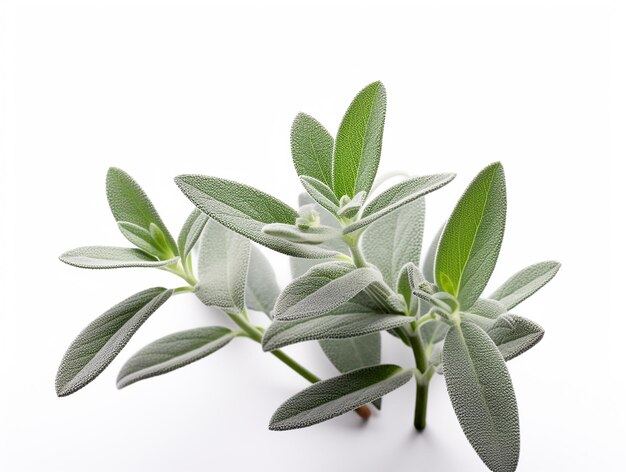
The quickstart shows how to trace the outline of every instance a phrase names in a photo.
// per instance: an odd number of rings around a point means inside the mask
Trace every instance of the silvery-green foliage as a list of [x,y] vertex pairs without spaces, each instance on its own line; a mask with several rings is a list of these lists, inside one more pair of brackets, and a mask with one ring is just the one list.
[[191,253],[191,251],[200,237],[205,226],[209,219],[208,217],[197,209],[194,209],[187,218],[179,234],[178,240],[177,242],[180,254],[184,262]]
[[553,278],[560,268],[560,263],[553,261],[545,261],[530,266],[518,272],[509,279],[490,296],[490,298],[500,301],[507,309],[511,309],[536,292]]
[[195,292],[198,297],[205,305],[217,307],[227,312],[242,313],[245,307],[246,282],[248,270],[251,244],[249,240],[228,229],[214,221],[210,220],[206,225],[201,237],[198,261],[198,282],[195,288]]
[[85,386],[99,375],[113,360],[143,323],[172,295],[173,291],[162,288],[153,288],[138,293],[126,299],[108,310],[85,328],[70,345],[62,360],[57,373],[55,385],[58,396],[65,396],[73,393]]
[[305,244],[312,244],[317,245],[341,236],[341,232],[335,228],[327,226],[319,225],[315,227],[303,228],[293,225],[288,225],[280,223],[272,223],[266,225],[262,228],[262,232],[267,235],[284,239],[291,242]]
[[118,268],[141,267],[151,267],[156,268],[163,267],[174,264],[179,260],[178,256],[172,258],[167,260],[159,260],[139,249],[102,246],[88,246],[74,249],[64,253],[58,258],[63,262],[76,267],[92,269],[105,269]]
[[491,470],[501,472],[512,471],[516,469],[519,456],[520,439],[519,422],[516,399],[509,373],[502,355],[492,340],[482,329],[471,323],[463,321],[459,325],[451,328],[446,337],[443,350],[443,369],[447,387],[456,415],[467,438],[483,461]]
[[312,199],[329,212],[334,215],[336,215],[339,209],[340,202],[330,187],[311,176],[305,175],[301,175],[300,180],[303,186]]
[[506,307],[500,302],[496,300],[485,299],[479,298],[470,308],[465,311],[461,312],[462,318],[474,323],[482,328],[482,329],[487,330],[492,327],[498,317],[506,313],[507,311]]
[[265,256],[258,247],[252,245],[250,254],[250,258],[246,288],[245,300],[246,304],[249,309],[262,312],[271,318],[271,313],[280,291],[273,268]]
[[510,360],[526,351],[535,345],[543,338],[544,332],[543,328],[537,324],[523,317],[509,313],[499,317],[487,332],[498,348],[506,361]]
[[294,120],[291,130],[291,143],[292,159],[298,175],[303,176],[308,176],[318,181],[328,188],[332,189],[333,185],[333,177],[332,173],[333,147],[334,141],[332,137],[324,127],[316,120],[312,117],[304,113],[299,113]]
[[379,364],[381,357],[381,346],[380,335],[377,333],[370,334],[342,339],[325,339],[318,341],[325,354],[336,368],[341,372],[345,373],[360,368]]
[[227,328],[217,327],[202,327],[179,332],[166,336],[144,347],[130,358],[123,366],[118,376],[117,385],[120,389],[138,381],[167,373],[201,359],[223,347],[236,337],[237,333]]
[[276,411],[270,421],[270,430],[287,430],[310,426],[330,419],[350,411],[359,406],[371,402],[400,387],[409,381],[413,376],[412,372],[395,365],[385,364],[367,367],[338,376],[315,384],[293,396],[283,403]]
[[341,197],[339,209],[337,211],[337,216],[344,218],[354,218],[358,213],[366,199],[366,193],[363,191],[359,191],[352,199],[346,195]]

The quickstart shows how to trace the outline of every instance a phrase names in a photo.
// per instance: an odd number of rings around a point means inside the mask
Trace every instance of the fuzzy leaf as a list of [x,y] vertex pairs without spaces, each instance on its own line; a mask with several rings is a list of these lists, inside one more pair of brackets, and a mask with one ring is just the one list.
[[492,299],[499,300],[507,309],[511,309],[532,295],[551,280],[556,274],[560,267],[560,263],[553,261],[545,261],[530,266],[516,273],[510,278],[489,297]]
[[322,182],[312,177],[306,176],[300,176],[300,180],[305,189],[312,199],[332,214],[336,214],[339,207],[339,201],[332,190]]
[[107,311],[88,325],[70,345],[61,362],[56,378],[55,387],[58,396],[65,396],[73,393],[85,386],[99,375],[112,361],[149,316],[153,313],[172,295],[173,291],[162,288],[151,288],[131,296]]
[[139,249],[102,246],[88,246],[74,249],[66,252],[59,257],[60,260],[70,265],[82,268],[97,269],[125,268],[132,267],[151,267],[155,268],[168,266],[177,262],[179,258],[178,256],[168,260],[159,260],[154,257],[147,254]]
[[269,318],[274,306],[277,298],[280,293],[280,289],[277,283],[275,274],[271,265],[265,256],[254,244],[251,248],[249,269],[246,287],[246,304],[249,309],[264,312]]
[[381,355],[381,342],[380,333],[373,333],[365,335],[343,339],[323,339],[319,341],[320,346],[325,354],[332,363],[342,374],[363,367],[380,364]]
[[218,350],[230,342],[237,334],[229,329],[222,327],[202,327],[179,332],[167,336],[157,340],[143,348],[131,357],[123,366],[118,376],[117,385],[120,389],[138,381],[167,373],[196,361]]
[[283,290],[276,303],[274,314],[275,320],[293,320],[322,315],[330,312],[349,300],[369,286],[383,281],[380,272],[372,268],[362,268],[356,269],[351,264],[338,262],[317,265],[302,276],[292,282]]
[[333,168],[333,187],[335,195],[339,198],[345,195],[352,197],[359,191],[369,192],[377,172],[381,152],[386,106],[386,93],[382,82],[374,82],[366,87],[354,98],[342,120],[337,134],[334,153]]
[[118,228],[127,239],[136,246],[143,251],[158,258],[162,257],[165,255],[163,250],[158,247],[157,243],[153,239],[150,231],[130,222],[120,221],[118,224]]
[[175,181],[181,190],[201,211],[228,228],[258,243],[278,252],[297,257],[314,258],[328,258],[336,256],[336,252],[314,246],[295,243],[263,233],[262,228],[269,223],[281,223],[293,225],[298,215],[296,211],[279,200],[263,192],[248,186],[224,179],[197,175],[184,175],[176,177]]
[[307,427],[338,416],[377,399],[407,383],[413,376],[412,372],[395,365],[387,364],[367,367],[316,383],[288,399],[279,407],[271,418],[269,428],[273,430],[286,430]]
[[145,193],[136,181],[128,174],[121,169],[112,167],[108,171],[106,179],[106,189],[109,205],[114,217],[117,222],[126,222],[131,223],[140,227],[147,231],[150,231],[150,224],[156,225],[162,232],[165,238],[167,253],[165,254],[167,257],[178,255],[177,245],[151,202]]
[[485,299],[480,298],[466,311],[462,312],[462,317],[467,320],[472,322],[486,331],[493,326],[499,316],[506,313],[506,307],[501,303],[495,300]]
[[422,272],[428,282],[435,283],[435,279],[434,268],[435,260],[437,249],[440,239],[444,229],[442,225],[433,238],[426,254],[422,267]]
[[195,288],[195,292],[198,297],[205,305],[217,307],[225,311],[239,313],[243,311],[245,306],[245,291],[250,253],[250,242],[245,238],[231,231],[211,219],[206,225],[202,234],[198,259],[198,282]]
[[406,263],[410,262],[419,265],[424,222],[425,208],[424,199],[419,199],[402,208],[379,219],[368,226],[362,237],[362,247],[366,260],[376,266],[381,272],[386,283],[391,287],[396,286],[397,278],[400,271]]
[[336,238],[341,237],[341,231],[335,228],[326,226],[321,226],[304,229],[301,229],[296,226],[279,223],[266,224],[262,229],[263,233],[268,235],[273,236],[297,243],[308,244],[320,244]]
[[402,315],[365,312],[356,312],[352,313],[331,314],[292,321],[274,321],[268,328],[263,337],[263,351],[271,351],[289,345],[305,341],[324,339],[337,339],[348,338],[396,328],[414,321],[412,317]]
[[209,219],[206,215],[196,208],[191,213],[186,220],[179,234],[177,244],[181,255],[184,261],[185,260],[199,239],[205,226]]
[[447,387],[456,415],[467,438],[483,461],[493,472],[513,472],[517,467],[520,444],[518,410],[512,382],[503,357],[494,343],[484,331],[471,323],[462,321],[460,325],[450,328],[446,337],[443,350],[443,369]]
[[333,184],[332,179],[332,170],[333,138],[323,126],[316,120],[307,114],[299,113],[294,120],[291,130],[291,149],[294,165],[299,176],[308,176],[316,179],[332,189]]
[[390,188],[373,199],[363,210],[361,218],[344,229],[344,234],[348,234],[373,222],[415,200],[444,186],[455,178],[455,174],[447,173],[449,174],[438,174],[412,178],[404,181]]
[[498,348],[506,361],[510,360],[526,351],[535,345],[543,338],[544,332],[543,328],[532,321],[517,315],[510,314],[506,314],[499,317],[491,328],[487,332]]
[[438,248],[435,266],[436,281],[438,286],[458,299],[463,310],[472,306],[484,289],[494,269],[501,245],[504,232],[506,213],[506,191],[504,173],[501,163],[494,163],[483,169],[471,183],[457,204],[444,229]]

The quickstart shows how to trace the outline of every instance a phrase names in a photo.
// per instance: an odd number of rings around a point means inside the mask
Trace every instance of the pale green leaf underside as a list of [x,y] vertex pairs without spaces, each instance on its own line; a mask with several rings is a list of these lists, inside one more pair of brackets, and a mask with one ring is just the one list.
[[333,138],[323,126],[316,120],[307,114],[299,113],[294,120],[291,130],[291,149],[294,165],[299,176],[309,176],[314,178],[323,183],[328,187],[332,189],[333,183],[332,168],[333,146]]
[[362,247],[366,260],[377,267],[381,272],[386,283],[391,287],[395,286],[399,272],[404,265],[409,262],[419,265],[425,213],[425,206],[424,199],[419,199],[379,219],[368,226],[362,237]]
[[518,272],[511,277],[489,297],[493,299],[498,300],[509,309],[514,307],[532,295],[550,281],[556,274],[560,267],[560,263],[553,261],[545,261],[530,266]]
[[422,267],[422,272],[427,281],[435,284],[435,278],[434,267],[437,250],[441,236],[445,227],[442,225],[433,238],[426,254],[424,260]]
[[338,198],[344,195],[352,197],[359,191],[369,192],[377,172],[381,152],[386,106],[386,93],[382,82],[376,82],[369,85],[359,92],[350,105],[340,125],[336,138],[333,163],[333,190]]
[[504,232],[506,213],[506,191],[503,167],[500,163],[494,163],[483,169],[471,183],[457,204],[443,231],[437,252],[435,267],[436,282],[438,286],[458,299],[463,310],[471,307],[483,291],[494,269],[501,245]]
[[222,327],[202,327],[175,333],[157,340],[141,349],[126,362],[119,373],[116,386],[121,389],[135,382],[167,373],[196,361],[218,350],[230,342],[237,334],[229,329]]
[[242,312],[245,306],[245,291],[250,252],[250,241],[211,219],[206,225],[201,238],[198,260],[198,282],[195,288],[195,293],[204,304],[217,307],[225,311],[237,313]]
[[168,260],[159,260],[154,257],[147,254],[140,249],[103,246],[88,246],[74,249],[66,252],[59,257],[60,260],[70,265],[82,268],[95,269],[127,268],[132,267],[151,267],[155,268],[167,266],[176,263],[180,257],[176,257]]
[[118,221],[118,227],[120,231],[126,238],[129,241],[143,251],[158,258],[162,258],[164,254],[162,249],[159,248],[157,242],[153,240],[152,236],[149,230],[132,223],[123,221]]
[[181,256],[184,260],[188,256],[200,237],[209,217],[196,208],[191,213],[186,220],[179,234],[177,242]]
[[276,300],[280,293],[280,289],[277,283],[275,274],[272,266],[260,249],[254,245],[251,247],[250,262],[246,287],[246,305],[249,309],[262,312],[269,317],[274,307]]
[[370,334],[342,339],[323,339],[318,341],[324,353],[332,363],[341,373],[345,373],[360,368],[379,364],[381,357],[381,340],[380,333],[376,332]]
[[365,226],[415,200],[442,187],[454,179],[455,174],[447,173],[449,174],[438,174],[418,177],[406,180],[390,188],[376,197],[368,204],[364,208],[360,219],[346,227],[343,232],[347,234]]
[[153,205],[145,193],[136,181],[128,174],[121,169],[112,167],[108,171],[106,179],[106,189],[109,205],[114,217],[117,222],[130,222],[148,231],[151,223],[155,224],[164,234],[168,246],[175,256],[178,254],[177,247],[175,242]]
[[228,228],[258,243],[278,252],[297,257],[314,258],[328,258],[336,256],[336,252],[310,245],[295,243],[263,233],[262,228],[269,223],[296,224],[297,212],[282,202],[267,194],[251,187],[224,179],[195,175],[185,175],[176,177],[175,181],[181,190],[201,211]]
[[172,295],[173,291],[162,288],[151,288],[131,296],[107,311],[88,325],[70,345],[61,362],[56,378],[55,387],[58,396],[65,396],[73,393],[86,385],[98,376],[112,361],[146,320],[153,313]]
[[467,311],[462,312],[462,316],[480,327],[484,330],[487,330],[493,326],[499,316],[504,314],[507,311],[505,306],[500,302],[495,300],[479,298]]
[[279,407],[271,418],[269,428],[273,430],[286,430],[307,427],[338,416],[375,400],[407,383],[413,376],[412,372],[395,365],[378,365],[361,369],[316,383],[288,399]]
[[337,339],[353,337],[391,329],[408,324],[415,319],[407,316],[375,313],[357,313],[331,314],[292,321],[274,321],[266,331],[263,338],[263,350],[269,351],[300,342],[323,339]]
[[512,382],[504,360],[495,344],[483,330],[469,322],[462,321],[460,325],[449,330],[444,343],[443,354],[443,367],[447,388],[457,417],[468,440],[486,465],[495,472],[512,472],[516,469],[519,456],[520,440],[518,410]]
[[336,214],[339,207],[339,201],[332,190],[322,182],[310,176],[300,176],[300,180],[305,189],[312,199],[332,214]]
[[320,244],[336,238],[341,237],[341,230],[327,226],[321,226],[305,229],[301,229],[296,226],[279,223],[272,223],[264,226],[262,230],[264,234],[287,240],[292,242],[306,244]]
[[535,345],[543,338],[544,332],[543,328],[532,321],[517,315],[507,314],[498,318],[493,326],[487,332],[498,348],[506,361],[510,360],[526,351]]

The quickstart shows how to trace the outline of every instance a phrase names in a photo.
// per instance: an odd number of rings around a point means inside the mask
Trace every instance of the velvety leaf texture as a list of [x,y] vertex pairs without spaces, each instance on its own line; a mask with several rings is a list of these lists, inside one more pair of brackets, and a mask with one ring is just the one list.
[[462,321],[460,325],[451,328],[446,337],[443,350],[443,367],[447,388],[457,417],[468,440],[486,465],[494,472],[511,472],[516,469],[519,456],[520,440],[518,410],[512,382],[504,360],[495,344],[483,330],[469,322]]
[[336,214],[339,206],[339,201],[334,194],[333,191],[322,182],[314,178],[306,176],[301,176],[300,179],[302,184],[307,192],[312,198],[316,202],[332,214]]
[[56,392],[58,396],[65,396],[73,393],[86,385],[98,376],[112,361],[151,314],[155,312],[171,295],[174,291],[163,288],[152,288],[133,295],[110,309],[87,326],[70,345],[61,362],[56,378]]
[[517,315],[507,314],[498,318],[494,324],[487,332],[502,354],[505,360],[509,360],[523,353],[535,345],[543,338],[544,332],[543,328],[532,321]]
[[377,267],[381,272],[385,281],[390,287],[394,287],[401,268],[409,262],[419,265],[425,213],[425,204],[423,199],[419,199],[379,219],[368,226],[362,237],[362,247],[366,260]]
[[316,120],[307,114],[299,113],[294,120],[291,130],[291,149],[294,165],[299,176],[307,176],[312,177],[323,183],[329,188],[333,187],[332,165],[333,151],[333,138],[323,126]]
[[556,274],[560,267],[560,263],[553,261],[545,261],[530,266],[518,272],[510,278],[489,297],[500,301],[507,309],[511,309],[532,295],[551,280]]
[[407,204],[412,202],[442,187],[455,178],[455,174],[448,173],[424,176],[409,179],[390,188],[373,199],[363,210],[361,218],[344,229],[344,234],[348,234],[373,222],[380,218],[393,212]]
[[178,241],[178,245],[181,256],[185,259],[188,256],[200,237],[205,226],[209,219],[209,218],[198,209],[194,209],[186,220],[179,234]]
[[201,244],[198,259],[198,282],[195,288],[195,293],[204,304],[217,307],[228,312],[241,313],[245,306],[245,294],[250,252],[250,241],[212,220],[206,224],[201,240]]
[[128,174],[121,169],[112,167],[108,171],[106,179],[106,189],[109,205],[114,217],[117,222],[130,222],[148,231],[151,223],[157,226],[163,233],[166,239],[168,246],[175,256],[178,254],[176,243],[167,229],[153,205],[145,193],[135,180]]
[[442,289],[458,298],[462,310],[471,307],[483,291],[494,269],[500,249],[504,232],[506,213],[506,193],[504,173],[501,163],[494,163],[482,170],[469,186],[457,204],[444,229],[438,248],[435,266],[436,283]]
[[167,373],[196,361],[218,350],[230,342],[237,334],[224,327],[202,327],[179,332],[164,337],[144,347],[130,358],[123,366],[118,376],[117,387],[121,389],[135,382]]
[[82,268],[95,269],[127,268],[134,267],[151,267],[155,268],[162,267],[176,263],[179,257],[161,261],[139,249],[102,246],[89,246],[74,249],[66,252],[59,257],[61,261],[70,265]]
[[381,342],[380,333],[374,333],[370,334],[344,339],[324,339],[319,341],[320,346],[325,354],[332,363],[340,372],[345,373],[360,368],[379,364],[381,357]]
[[437,232],[433,238],[426,254],[424,260],[422,267],[422,272],[427,281],[435,284],[435,278],[434,267],[437,250],[438,245],[442,234],[444,229],[443,225]]
[[251,249],[248,276],[246,287],[246,304],[249,309],[262,312],[271,317],[271,313],[274,307],[276,300],[280,293],[280,289],[277,283],[274,271],[270,263],[264,255],[256,246],[252,246]]
[[338,416],[377,399],[407,383],[413,376],[412,372],[395,365],[388,364],[368,367],[322,381],[316,383],[288,399],[278,408],[272,417],[269,426],[270,430],[286,430],[307,427]]
[[118,221],[118,228],[127,239],[129,241],[143,251],[158,258],[162,257],[164,251],[158,247],[156,241],[154,241],[149,229],[145,229],[133,223],[122,221]]
[[333,165],[333,188],[338,199],[345,194],[352,198],[359,191],[369,192],[377,172],[381,152],[386,106],[386,93],[382,82],[374,82],[366,87],[355,97],[344,116],[338,131],[335,145]]
[[258,243],[278,252],[297,257],[314,258],[323,258],[334,257],[336,253],[317,246],[300,244],[265,234],[262,229],[267,223],[281,223],[293,225],[298,215],[296,211],[279,200],[265,193],[251,187],[228,180],[211,177],[195,175],[184,175],[176,177],[175,181],[181,190],[201,211],[228,228]]
[[479,326],[484,330],[487,330],[494,325],[496,319],[507,311],[505,306],[501,303],[495,300],[485,299],[479,298],[468,310],[462,313],[463,318]]

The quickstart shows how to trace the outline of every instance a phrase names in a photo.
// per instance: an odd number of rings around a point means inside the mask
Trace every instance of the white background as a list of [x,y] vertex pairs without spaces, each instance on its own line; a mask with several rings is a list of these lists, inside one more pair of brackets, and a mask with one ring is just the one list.
[[[69,398],[57,399],[53,387],[57,366],[68,344],[87,323],[116,302],[146,287],[180,285],[172,276],[155,270],[86,271],[63,265],[56,258],[64,250],[87,244],[126,245],[107,208],[103,182],[108,165],[123,167],[141,183],[174,233],[192,207],[171,181],[179,173],[201,173],[234,179],[261,188],[294,205],[300,187],[290,161],[289,127],[297,111],[307,111],[334,132],[353,95],[368,82],[381,79],[387,87],[389,105],[380,171],[402,169],[414,174],[454,171],[459,175],[453,183],[429,197],[426,234],[428,241],[475,173],[492,161],[502,160],[507,176],[509,204],[507,231],[491,289],[525,265],[550,258],[564,264],[555,280],[515,311],[542,323],[547,335],[536,348],[510,363],[520,410],[523,437],[519,471],[624,471],[624,342],[624,215],[623,140],[625,126],[624,5],[617,2],[385,2],[239,3],[128,1],[0,2],[0,81],[2,280],[0,338],[0,471],[198,471],[202,470],[343,471],[477,471],[486,470],[463,436],[439,377],[432,384],[426,433],[412,432],[413,383],[391,394],[365,427],[353,413],[306,430],[274,434],[266,429],[270,415],[283,400],[305,386],[304,380],[242,338],[209,358],[178,371],[117,391],[114,378],[126,358],[145,344],[174,330],[226,322],[219,312],[209,312],[191,295],[173,298],[149,320],[110,367],[89,386]],[[335,373],[313,342],[287,350],[324,377]],[[383,361],[410,365],[411,360],[394,339],[385,339]],[[271,254],[282,285],[288,281],[287,257]]]

